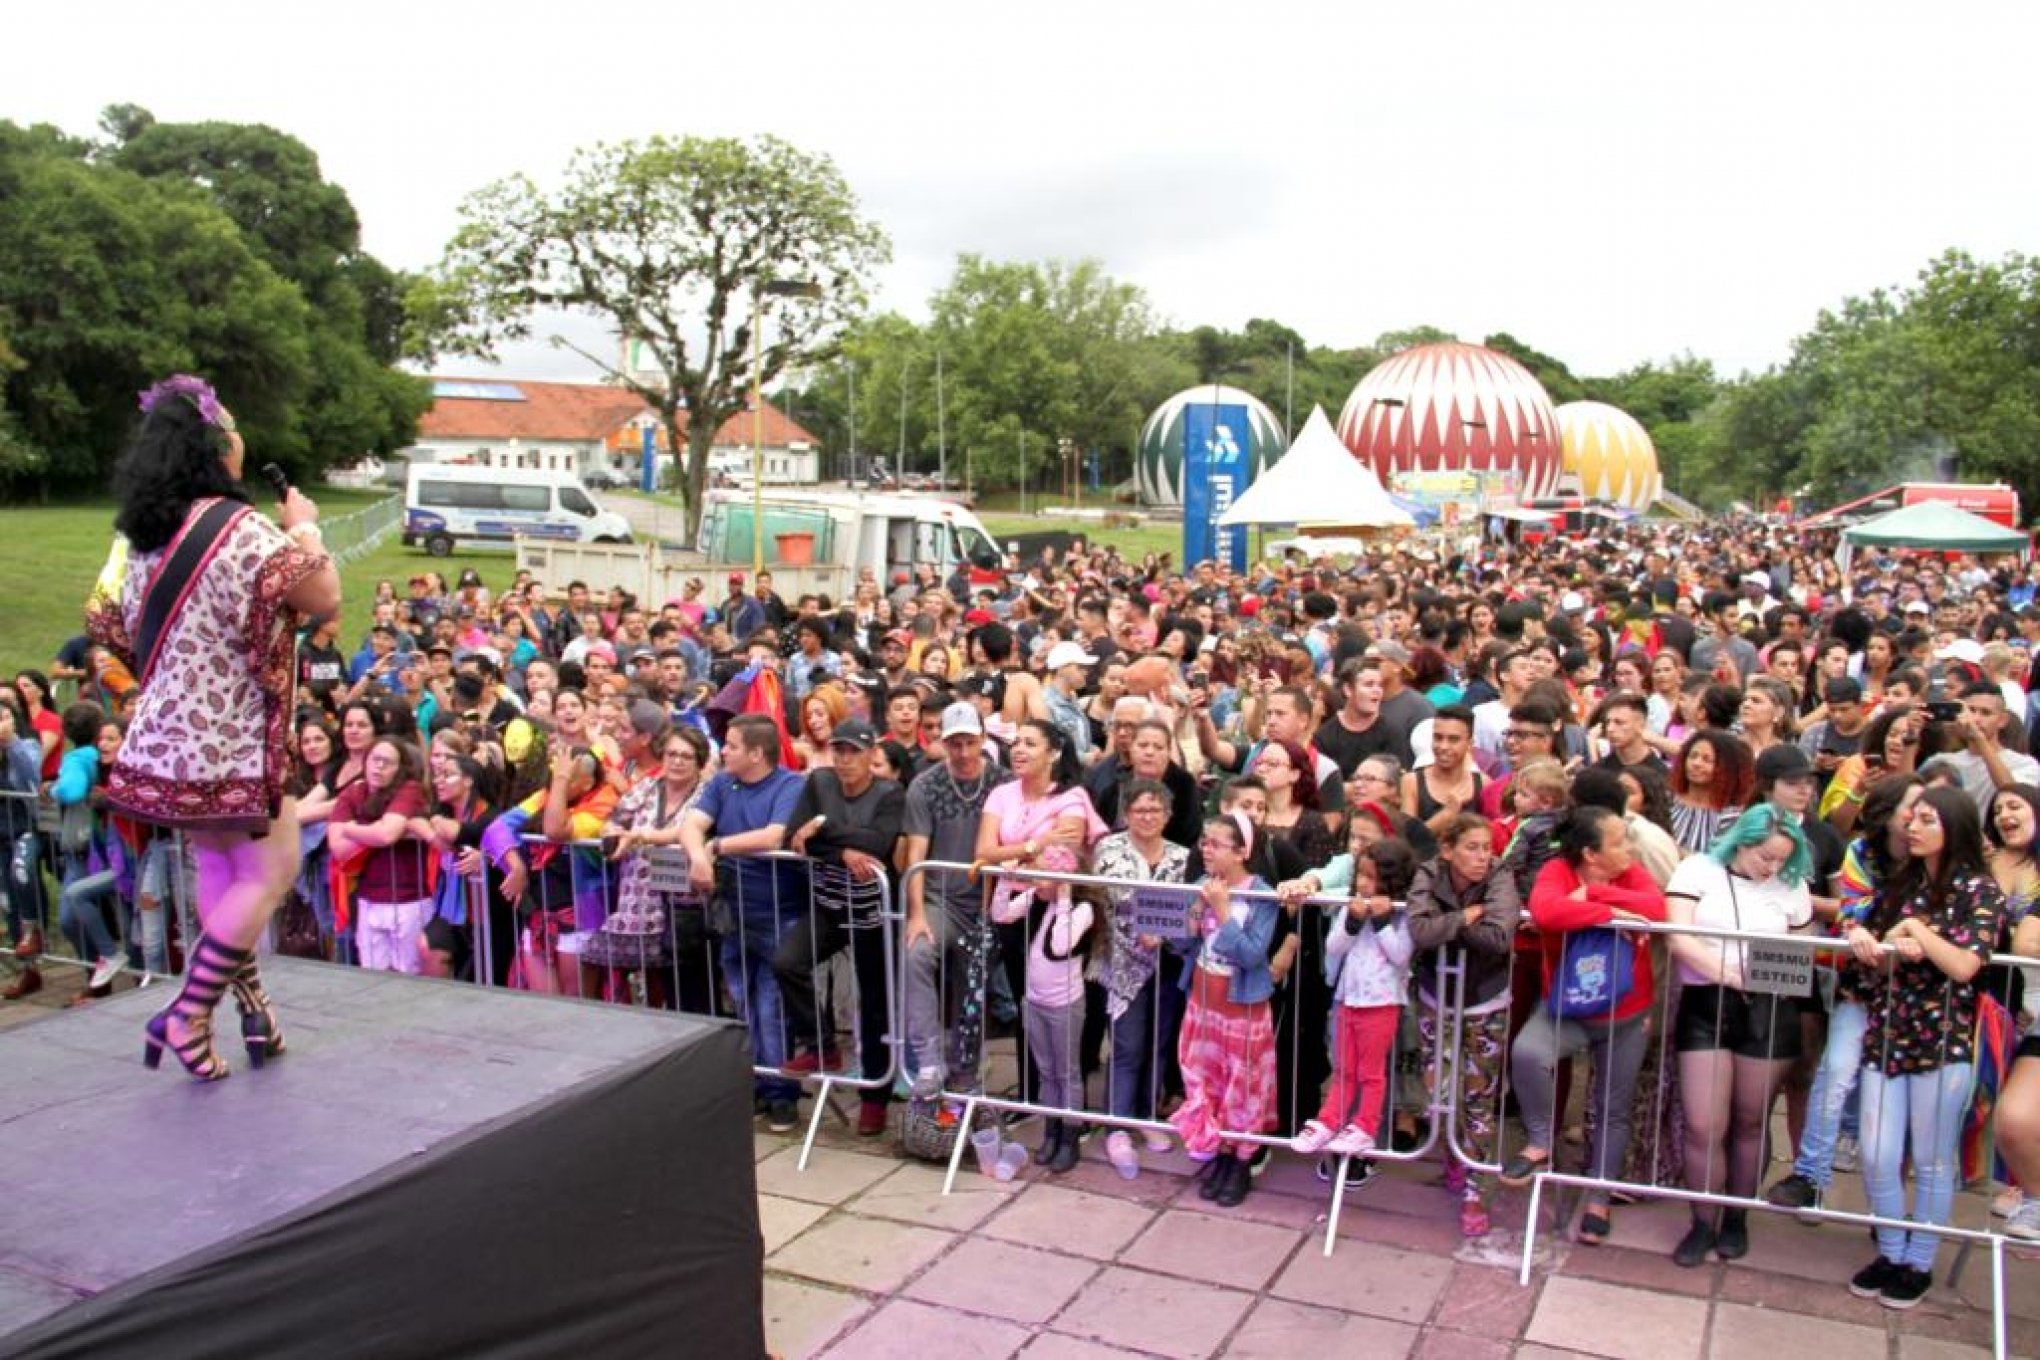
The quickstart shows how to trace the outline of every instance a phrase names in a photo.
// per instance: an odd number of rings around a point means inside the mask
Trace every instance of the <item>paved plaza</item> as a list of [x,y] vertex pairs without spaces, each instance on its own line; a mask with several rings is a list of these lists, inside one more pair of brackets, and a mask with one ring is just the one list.
[[[1545,1238],[1530,1288],[1515,1278],[1527,1192],[1502,1192],[1488,1245],[1465,1245],[1435,1162],[1393,1166],[1348,1199],[1334,1255],[1321,1254],[1329,1191],[1305,1160],[1281,1154],[1237,1210],[1216,1210],[1198,1197],[1191,1164],[1180,1153],[1148,1158],[1137,1181],[1119,1179],[1093,1138],[1078,1169],[1058,1177],[1031,1166],[1007,1185],[980,1175],[968,1158],[951,1196],[941,1195],[942,1168],[899,1158],[888,1143],[862,1142],[829,1119],[807,1171],[799,1170],[797,1138],[756,1137],[769,1343],[780,1356],[1083,1359],[1094,1357],[1411,1357],[1415,1360],[1552,1360],[1575,1356],[1671,1360],[1748,1360],[1769,1353],[1835,1360],[1952,1360],[1989,1354],[1989,1260],[1979,1251],[1953,1289],[1944,1282],[1905,1315],[1848,1295],[1845,1281],[1873,1255],[1861,1229],[1809,1226],[1780,1214],[1755,1215],[1748,1258],[1686,1271],[1668,1259],[1687,1222],[1684,1208],[1669,1202],[1616,1209],[1613,1239],[1599,1249]],[[2013,1354],[2040,1355],[2040,1263],[2007,1259]],[[1964,1195],[1961,1222],[1981,1222],[1981,1199]],[[1943,1247],[1942,1276],[1955,1254]]]

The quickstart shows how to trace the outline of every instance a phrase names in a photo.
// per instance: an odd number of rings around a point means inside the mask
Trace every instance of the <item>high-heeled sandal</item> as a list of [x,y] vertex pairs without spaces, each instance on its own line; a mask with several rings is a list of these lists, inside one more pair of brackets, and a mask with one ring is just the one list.
[[219,1081],[230,1075],[230,1068],[212,1047],[211,1011],[183,1017],[189,1032],[183,1044],[170,1042],[168,1024],[176,1010],[174,1006],[151,1017],[145,1027],[144,1067],[153,1071],[159,1067],[164,1048],[168,1047],[189,1075],[202,1082]]
[[[212,1014],[231,982],[252,957],[252,950],[234,949],[207,935],[202,935],[192,953],[184,985],[174,1003],[148,1020],[145,1031],[144,1065],[152,1071],[160,1065],[163,1048],[169,1047],[190,1076],[204,1082],[218,1081],[230,1074],[228,1066],[213,1049]],[[174,1016],[189,1031],[183,1043],[171,1043],[169,1024]]]
[[230,984],[240,1015],[242,1038],[252,1066],[259,1069],[267,1058],[283,1055],[286,1050],[284,1036],[271,998],[262,984],[252,955],[235,975]]

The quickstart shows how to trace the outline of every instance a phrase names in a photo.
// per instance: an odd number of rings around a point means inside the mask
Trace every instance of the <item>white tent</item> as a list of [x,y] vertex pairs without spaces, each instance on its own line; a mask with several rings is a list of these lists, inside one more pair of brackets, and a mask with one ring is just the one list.
[[1221,525],[1268,524],[1311,524],[1371,528],[1414,527],[1412,516],[1396,506],[1373,471],[1354,456],[1339,437],[1321,407],[1315,407],[1305,426],[1281,458],[1263,472],[1220,518]]

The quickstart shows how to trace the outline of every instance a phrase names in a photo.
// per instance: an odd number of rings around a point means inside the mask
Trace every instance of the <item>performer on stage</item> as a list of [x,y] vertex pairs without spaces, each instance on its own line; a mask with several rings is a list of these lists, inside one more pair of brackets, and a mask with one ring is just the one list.
[[319,537],[315,504],[291,488],[280,505],[281,529],[251,508],[240,486],[246,450],[231,415],[203,379],[178,374],[141,393],[142,424],[115,473],[117,543],[86,610],[88,632],[126,661],[142,685],[128,734],[108,779],[106,799],[112,810],[184,832],[195,850],[202,934],[190,954],[184,986],[171,1005],[148,1022],[144,1061],[153,1069],[167,1046],[194,1078],[213,1082],[229,1074],[212,1045],[212,1012],[228,988],[233,989],[251,1064],[283,1051],[284,1037],[254,962],[254,945],[297,872],[299,839],[295,802],[284,795],[286,732],[293,698],[292,641],[301,616],[332,614],[340,604],[340,578]]

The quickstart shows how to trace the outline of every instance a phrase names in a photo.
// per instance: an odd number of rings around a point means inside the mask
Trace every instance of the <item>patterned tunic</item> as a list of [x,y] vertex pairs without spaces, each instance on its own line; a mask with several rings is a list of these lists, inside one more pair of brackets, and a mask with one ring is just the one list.
[[[107,780],[107,802],[124,813],[159,825],[223,831],[263,831],[277,811],[288,766],[285,741],[292,694],[292,654],[297,617],[285,597],[326,562],[325,556],[301,549],[267,519],[251,510],[231,523],[195,575],[189,593],[163,630],[154,671],[146,676],[125,741]],[[146,590],[176,540],[161,550],[132,554],[116,600],[96,599],[88,611],[87,632],[135,668],[142,661],[131,654]],[[214,501],[205,498],[190,505],[186,527]]]
[[[1863,1048],[1865,1066],[1877,1066],[1887,1078],[1928,1073],[1945,1066],[1974,1062],[1978,982],[1958,983],[1930,961],[1892,959],[1889,973],[1879,973],[1865,986],[1868,1022]],[[1940,910],[1933,909],[1924,891],[1905,902],[1899,918],[1918,917],[1946,941],[1986,961],[1998,937],[2004,902],[2002,891],[1988,874],[1967,874],[1949,883]]]

